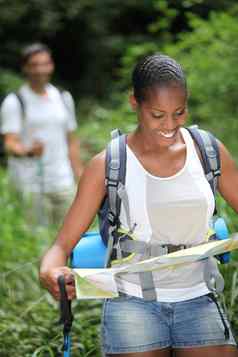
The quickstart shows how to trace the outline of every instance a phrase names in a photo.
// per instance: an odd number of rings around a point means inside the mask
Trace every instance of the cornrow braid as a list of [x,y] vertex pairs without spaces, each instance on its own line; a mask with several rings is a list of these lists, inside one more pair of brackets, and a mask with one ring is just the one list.
[[174,83],[181,86],[187,93],[186,79],[182,69],[180,65],[173,59],[168,56],[158,53],[156,54],[148,56],[139,61],[135,67],[132,74],[132,82],[134,91],[134,95],[138,103],[139,103],[145,100],[146,90],[157,85],[158,86],[162,86]]

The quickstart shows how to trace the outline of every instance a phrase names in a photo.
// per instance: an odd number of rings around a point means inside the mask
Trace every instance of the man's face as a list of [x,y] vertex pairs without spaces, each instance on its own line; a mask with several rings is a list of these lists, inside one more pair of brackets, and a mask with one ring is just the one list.
[[44,85],[48,83],[52,74],[54,70],[54,64],[52,59],[49,53],[45,52],[40,52],[30,56],[28,60],[23,67],[23,71],[26,76],[30,82],[40,85]]

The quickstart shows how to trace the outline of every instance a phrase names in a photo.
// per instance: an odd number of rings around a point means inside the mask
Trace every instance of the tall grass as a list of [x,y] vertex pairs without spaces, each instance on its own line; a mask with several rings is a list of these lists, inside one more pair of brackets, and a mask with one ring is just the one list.
[[[38,279],[38,271],[39,259],[43,252],[50,244],[53,238],[53,233],[43,230],[34,235],[27,230],[20,204],[9,190],[5,172],[0,172],[0,179],[0,260],[0,357],[33,357],[60,356],[62,344],[62,328],[57,322],[59,318],[58,305],[46,291],[40,287]],[[75,317],[73,328],[72,346],[73,356],[77,357],[88,356],[100,357],[99,338],[100,303],[74,302],[73,307]]]

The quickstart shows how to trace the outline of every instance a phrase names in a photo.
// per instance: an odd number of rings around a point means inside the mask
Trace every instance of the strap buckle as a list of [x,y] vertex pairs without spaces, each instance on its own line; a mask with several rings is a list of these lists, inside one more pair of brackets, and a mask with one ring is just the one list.
[[118,227],[119,223],[119,219],[112,211],[108,211],[107,217],[109,222],[112,227]]
[[187,248],[188,246],[183,244],[179,245],[165,244],[161,245],[162,249],[163,247],[164,253],[162,254],[168,254],[179,251],[179,250],[183,250]]
[[106,187],[118,187],[119,180],[118,182],[118,180],[106,177],[105,182]]
[[221,176],[221,170],[219,169],[217,169],[213,171],[213,173],[214,177]]

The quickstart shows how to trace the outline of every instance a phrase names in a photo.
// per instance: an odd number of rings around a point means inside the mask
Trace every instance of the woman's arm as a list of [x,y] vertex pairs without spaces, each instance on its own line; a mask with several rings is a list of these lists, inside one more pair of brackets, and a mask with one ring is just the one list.
[[219,177],[218,184],[218,189],[220,193],[229,205],[238,213],[238,169],[235,163],[230,154],[224,145],[220,142],[219,141],[219,146],[221,162],[221,176]]
[[71,207],[66,216],[62,227],[52,247],[47,251],[42,260],[40,270],[40,279],[42,283],[52,294],[55,298],[59,298],[59,293],[57,279],[61,274],[65,275],[66,283],[68,283],[67,288],[68,297],[72,299],[75,295],[74,287],[72,285],[72,274],[70,269],[65,266],[68,258],[72,250],[77,243],[84,232],[88,229],[99,209],[106,192],[105,189],[105,153],[103,152],[92,159],[85,169],[81,178],[77,194],[73,202]]

